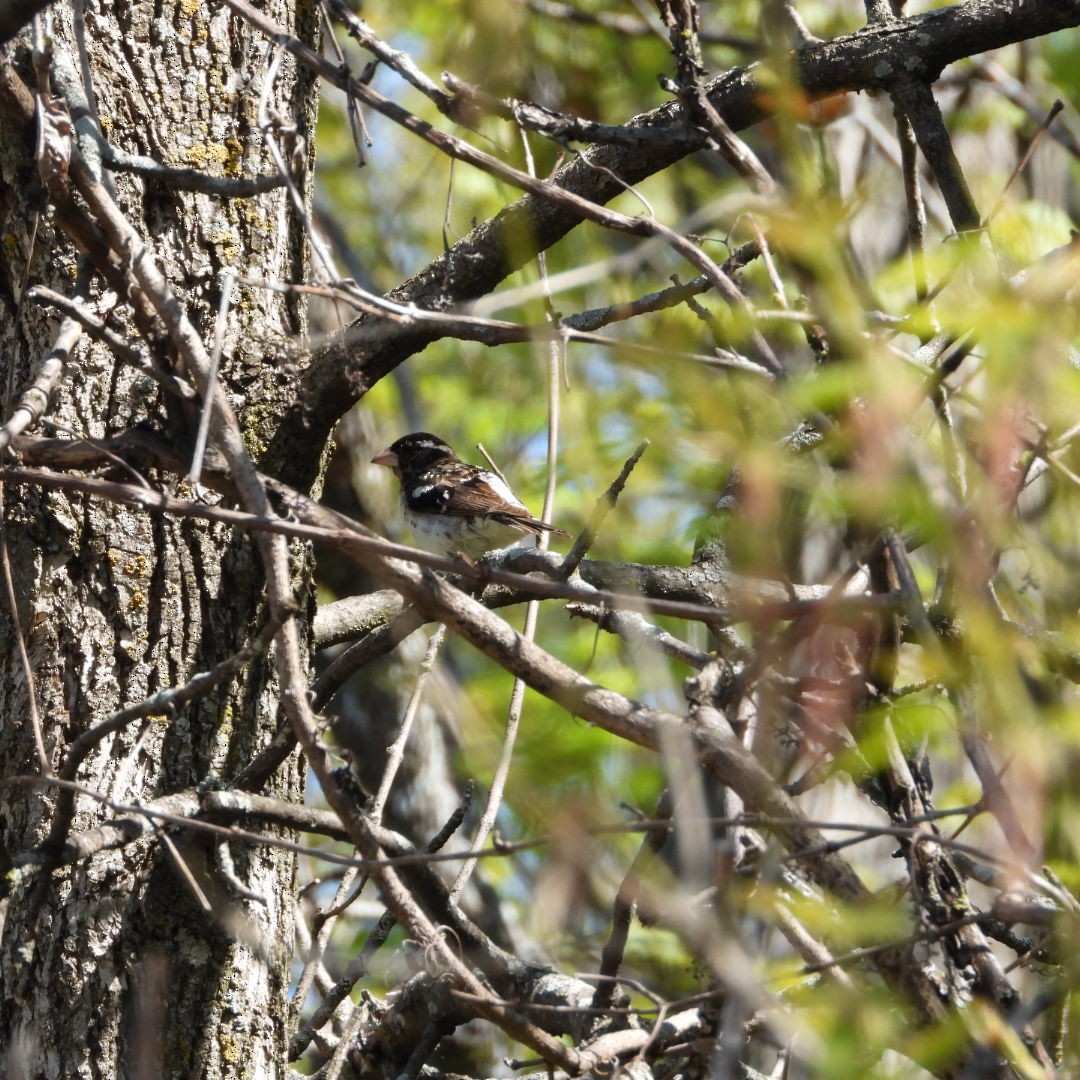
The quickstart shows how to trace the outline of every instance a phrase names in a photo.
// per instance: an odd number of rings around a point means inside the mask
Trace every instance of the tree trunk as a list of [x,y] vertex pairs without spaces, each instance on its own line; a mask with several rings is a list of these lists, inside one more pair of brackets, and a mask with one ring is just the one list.
[[[0,950],[0,1064],[14,1077],[274,1077],[284,1074],[288,985],[295,902],[291,854],[233,845],[231,874],[211,838],[162,827],[138,843],[36,874],[16,866]],[[115,712],[213,667],[248,642],[265,621],[261,565],[250,538],[220,526],[163,518],[69,494],[9,488],[3,492],[6,543],[14,585],[16,622],[6,601],[0,619],[0,776],[41,776],[30,702],[33,691],[48,768],[58,770],[72,741]],[[258,127],[257,107],[272,54],[221,6],[121,3],[85,7],[85,30],[78,28],[79,2],[49,8],[54,72],[82,84],[106,138],[121,151],[222,177],[251,177],[275,172]],[[264,656],[208,694],[166,715],[134,720],[98,741],[81,765],[73,831],[117,817],[116,805],[147,801],[231,776],[266,743],[280,722],[271,665]],[[211,343],[226,269],[248,280],[301,281],[305,275],[304,235],[284,188],[244,200],[188,192],[118,172],[113,178],[118,204],[144,240],[195,327]],[[26,294],[37,283],[70,295],[85,275],[93,303],[104,288],[60,229],[37,179],[31,133],[4,122],[0,127],[0,359],[9,393],[27,384],[57,337],[60,319]],[[57,385],[48,413],[57,433],[99,439],[148,424],[180,447],[190,444],[198,411],[166,400],[158,384],[83,335]],[[296,299],[239,282],[224,335],[221,389],[237,407],[251,454],[258,460],[291,393],[287,373],[266,369],[267,344],[304,334],[304,313]],[[47,841],[61,794],[43,781],[32,786],[0,786],[0,823],[7,852],[26,852]],[[298,126],[303,159],[314,117],[317,86],[286,57],[267,98],[268,107]],[[32,90],[35,84],[28,30],[0,55]],[[304,777],[295,756],[275,774],[271,793],[296,799]],[[314,27],[297,23],[290,0],[266,0],[267,13],[309,41]],[[52,93],[65,96],[78,123],[77,104],[54,77]],[[145,479],[165,491],[176,482],[151,472]],[[303,555],[296,569],[301,596],[309,567]],[[29,657],[30,683],[17,644],[21,634]]]

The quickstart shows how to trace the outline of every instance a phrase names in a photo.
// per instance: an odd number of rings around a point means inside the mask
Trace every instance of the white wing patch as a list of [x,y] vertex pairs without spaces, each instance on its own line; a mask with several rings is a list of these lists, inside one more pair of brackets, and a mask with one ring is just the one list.
[[497,475],[493,473],[489,473],[485,477],[488,486],[504,501],[514,507],[528,512],[526,507],[520,501],[506,483]]

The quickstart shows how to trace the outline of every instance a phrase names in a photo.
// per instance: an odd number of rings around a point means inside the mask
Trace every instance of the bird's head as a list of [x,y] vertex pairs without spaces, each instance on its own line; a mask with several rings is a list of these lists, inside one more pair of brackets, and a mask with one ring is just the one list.
[[372,458],[372,463],[390,468],[399,478],[404,474],[413,473],[425,470],[438,462],[457,457],[451,447],[442,439],[428,432],[417,432],[403,436]]

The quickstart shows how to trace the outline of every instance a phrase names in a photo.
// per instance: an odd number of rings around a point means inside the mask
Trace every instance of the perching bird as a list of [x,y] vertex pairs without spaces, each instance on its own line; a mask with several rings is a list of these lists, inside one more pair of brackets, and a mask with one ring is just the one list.
[[566,532],[533,517],[504,481],[495,473],[461,461],[445,441],[427,432],[418,432],[401,437],[373,458],[371,462],[390,468],[401,483],[400,501],[404,520],[422,548],[443,555],[459,553],[474,558],[513,543],[524,533],[570,536]]

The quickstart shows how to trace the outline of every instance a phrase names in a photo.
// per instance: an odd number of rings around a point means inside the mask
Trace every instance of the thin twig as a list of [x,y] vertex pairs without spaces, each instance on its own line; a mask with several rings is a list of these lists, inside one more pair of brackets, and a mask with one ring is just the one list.
[[601,526],[608,515],[614,508],[632,471],[650,444],[647,439],[640,443],[633,453],[626,459],[619,474],[601,497],[597,501],[589,521],[561,563],[560,573],[568,579],[578,568],[595,541]]
[[20,617],[8,549],[7,532],[7,512],[5,502],[5,485],[0,479],[0,567],[3,573],[5,594],[13,633],[26,686],[27,705],[41,776],[52,777],[52,768],[44,737],[37,701],[35,672],[28,655]]
[[199,484],[208,436],[215,395],[218,391],[218,373],[236,274],[229,268],[221,276],[221,293],[215,328],[213,348],[211,353],[207,378],[208,390],[203,398],[191,464],[188,474],[188,481],[195,486]]
[[[40,421],[46,412],[65,371],[72,354],[81,337],[83,327],[80,320],[67,315],[62,321],[51,348],[35,371],[29,385],[20,394],[9,417],[0,429],[0,454],[6,451],[12,440]],[[89,294],[90,271],[86,261],[81,261],[75,288],[76,295],[85,303]]]
[[213,906],[200,885],[188,864],[165,829],[158,829],[155,834],[171,860],[181,879],[185,883],[192,894],[197,904],[205,914],[213,914]]
[[591,1003],[593,1009],[605,1009],[612,1004],[617,986],[617,979],[629,933],[633,911],[640,888],[640,877],[646,866],[655,858],[670,834],[673,803],[669,790],[665,790],[661,796],[653,818],[663,824],[647,831],[637,852],[618,889],[613,906],[611,930],[602,950],[599,971],[600,980]]
[[[323,969],[323,963],[331,934],[336,923],[336,916],[345,910],[359,893],[353,891],[353,884],[361,872],[358,867],[347,867],[338,882],[333,898],[324,910],[314,915],[310,942],[304,953],[304,963],[291,998],[291,1011],[296,1021],[306,1006],[307,1000],[319,971]],[[347,993],[335,996],[336,981],[326,991],[318,1009],[319,1019],[316,1024],[314,1016],[297,1028],[290,1042],[290,1060],[294,1060],[302,1054],[318,1029],[322,1027],[336,1011],[338,1005],[347,997]],[[346,1023],[353,1018],[354,1012]]]
[[901,109],[894,106],[895,120],[901,155],[901,164],[907,214],[907,235],[917,302],[923,302],[927,295],[927,281],[925,256],[926,214],[917,162],[915,137],[910,121]]
[[[346,101],[346,109],[355,151],[356,151],[358,169],[367,165],[365,150],[373,145],[373,141],[368,131],[358,104],[351,96]],[[321,10],[328,40],[340,67],[346,68],[347,62],[345,55],[337,39],[330,15],[328,0],[322,0]],[[333,5],[337,8],[344,5]],[[361,79],[367,81],[362,74]],[[349,12],[349,17],[355,17]]]
[[257,110],[258,123],[266,146],[286,187],[295,212],[305,231],[316,263],[329,281],[337,276],[332,256],[312,224],[305,199],[299,190],[294,175],[295,155],[290,155],[294,160],[288,164],[277,135],[283,133],[293,139],[297,137],[296,125],[272,111],[269,102],[280,65],[286,50],[284,44],[277,40],[270,49],[270,58],[264,78]]
[[1058,98],[1053,103],[1029,141],[1027,146],[1011,172],[997,199],[986,216],[983,223],[984,227],[989,225],[1001,210],[1010,189],[1030,161],[1043,137],[1050,128],[1056,118],[1064,109],[1064,102]]
[[380,821],[396,775],[400,768],[409,735],[418,712],[425,688],[445,637],[446,627],[439,625],[430,638],[396,737],[389,747],[381,781],[368,812],[373,821]]

